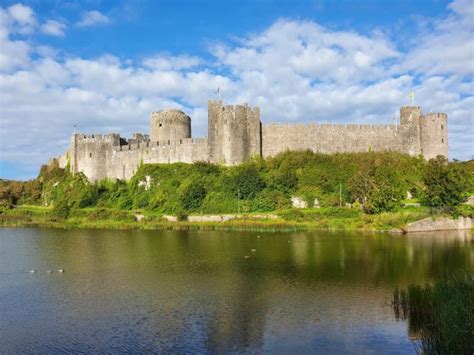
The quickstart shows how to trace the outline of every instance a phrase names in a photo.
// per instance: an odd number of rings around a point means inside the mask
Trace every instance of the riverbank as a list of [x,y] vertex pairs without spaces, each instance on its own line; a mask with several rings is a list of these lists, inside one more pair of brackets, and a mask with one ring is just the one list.
[[206,215],[191,215],[186,218],[192,221],[176,219],[142,210],[128,211],[99,208],[89,208],[74,210],[67,219],[62,219],[55,216],[51,208],[35,206],[20,206],[13,209],[4,209],[0,211],[0,227],[38,227],[71,228],[113,229],[176,230],[254,230],[285,231],[308,230],[385,231],[396,229],[402,229],[411,222],[420,220],[429,216],[429,210],[422,208],[408,208],[393,212],[369,215],[352,209],[340,208],[328,208],[281,211],[270,213],[223,215],[219,217]]

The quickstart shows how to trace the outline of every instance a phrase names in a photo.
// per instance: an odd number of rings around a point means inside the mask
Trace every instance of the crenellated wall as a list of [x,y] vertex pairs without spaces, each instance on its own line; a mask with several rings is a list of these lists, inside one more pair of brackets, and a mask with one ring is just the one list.
[[271,124],[262,126],[262,143],[263,141],[262,153],[263,157],[270,157],[287,150],[311,150],[315,152],[326,153],[349,152],[359,152],[393,150],[403,150],[400,138],[400,128],[396,125],[364,125],[304,124]]
[[[103,137],[99,135],[90,135],[74,134],[71,143],[69,153],[72,173],[82,172],[92,181],[97,181],[106,178],[127,180],[132,177],[141,163],[168,163],[181,162],[192,163],[198,161],[208,161],[208,143],[206,138],[194,139],[188,138],[175,141],[165,141],[153,142],[149,140],[138,142],[133,138],[129,140],[127,144],[120,145],[126,141],[118,135],[114,135],[113,139]],[[60,167],[66,167],[67,159],[59,158]]]
[[414,155],[423,155],[428,159],[441,155],[448,156],[448,144],[447,115],[443,113],[429,113],[423,117],[420,106],[401,107],[400,112],[400,125],[280,124],[261,125],[259,107],[250,107],[246,104],[242,105],[225,105],[219,100],[208,100],[208,138],[195,139],[189,138],[191,131],[191,119],[183,111],[172,109],[152,113],[150,135],[137,133],[127,140],[115,133],[107,135],[93,135],[73,134],[69,151],[57,159],[61,167],[69,165],[72,173],[83,172],[92,182],[106,178],[129,180],[134,175],[141,163],[170,163],[181,162],[190,163],[201,161],[230,165],[238,164],[254,156],[270,157],[287,150],[309,150],[322,153],[381,151],[396,151]]

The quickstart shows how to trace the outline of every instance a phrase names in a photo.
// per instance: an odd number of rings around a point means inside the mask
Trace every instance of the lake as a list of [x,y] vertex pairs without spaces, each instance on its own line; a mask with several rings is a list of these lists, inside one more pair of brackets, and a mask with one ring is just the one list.
[[314,232],[282,233],[171,231],[61,230],[60,229],[0,229],[0,353],[32,352],[77,352],[268,353],[416,353],[407,322],[395,319],[390,303],[394,289],[412,284],[425,284],[459,271],[474,272],[474,245],[469,233],[437,233],[406,236],[375,234]]

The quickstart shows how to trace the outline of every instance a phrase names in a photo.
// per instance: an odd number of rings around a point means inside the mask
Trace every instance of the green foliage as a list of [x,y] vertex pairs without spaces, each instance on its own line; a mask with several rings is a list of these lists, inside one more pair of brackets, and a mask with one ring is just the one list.
[[184,189],[180,197],[181,206],[184,210],[189,211],[195,211],[200,208],[205,197],[207,192],[204,186],[200,183],[192,183]]
[[267,185],[270,189],[275,190],[287,194],[291,194],[296,190],[298,183],[298,179],[295,172],[290,170],[284,169],[286,170],[279,170],[275,172],[270,173],[267,179],[268,181]]
[[421,335],[421,354],[474,354],[474,344],[473,340],[474,330],[474,279],[471,275],[465,274],[436,282],[433,286],[429,285],[425,286],[412,285],[406,290],[399,291],[397,288],[394,293],[393,307],[396,318],[409,319],[411,331]]
[[378,213],[386,211],[391,211],[400,206],[400,202],[404,198],[404,194],[408,189],[402,178],[401,172],[395,171],[390,166],[382,165],[368,170],[361,170],[354,175],[349,182],[349,188],[351,192],[352,201],[357,201],[362,204],[364,211],[369,214]]
[[188,215],[185,211],[181,210],[179,210],[178,212],[177,210],[176,216],[178,221],[187,221]]
[[61,219],[67,219],[69,216],[71,212],[71,206],[64,200],[61,201],[54,205],[53,212],[54,216]]
[[265,183],[263,179],[257,170],[254,166],[244,166],[238,168],[235,175],[233,179],[233,189],[236,196],[241,199],[251,199],[255,197],[264,187]]
[[441,208],[449,210],[467,200],[466,194],[470,185],[472,185],[472,175],[468,174],[461,164],[457,163],[450,163],[441,155],[436,158],[430,160],[423,176],[423,181],[425,186],[425,190],[422,197],[422,202],[429,207]]
[[[42,167],[39,175],[36,179],[26,182],[0,180],[0,201],[5,207],[24,204],[55,206],[65,203],[73,210],[95,207],[102,209],[129,211],[135,209],[150,211],[156,214],[175,214],[181,211],[210,213],[262,212],[291,209],[291,197],[296,196],[306,201],[310,209],[317,198],[322,208],[319,212],[311,212],[318,221],[322,218],[343,218],[324,215],[331,208],[351,202],[360,205],[366,213],[373,214],[397,210],[408,190],[416,197],[420,197],[422,191],[435,191],[438,196],[448,193],[452,202],[453,191],[459,184],[450,183],[462,181],[461,176],[474,177],[474,165],[467,162],[440,165],[449,172],[441,174],[433,167],[434,163],[399,153],[377,153],[373,152],[329,155],[303,151],[288,151],[268,159],[254,159],[239,166],[225,167],[204,162],[165,164],[141,164],[130,181],[106,180],[90,184],[83,174],[70,174],[68,170],[59,168],[57,162]],[[471,213],[458,206],[454,211],[460,215]],[[360,213],[345,209],[334,208],[342,213]],[[435,189],[424,188],[436,180]],[[466,179],[468,185],[474,187],[471,179]]]

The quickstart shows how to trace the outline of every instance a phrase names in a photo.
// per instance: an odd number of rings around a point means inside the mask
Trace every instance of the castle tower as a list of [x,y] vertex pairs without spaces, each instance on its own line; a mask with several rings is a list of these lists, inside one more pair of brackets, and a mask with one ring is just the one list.
[[152,141],[174,141],[187,138],[191,138],[191,118],[179,109],[166,109],[158,112],[152,112],[151,116],[150,139]]
[[231,105],[223,106],[221,100],[208,100],[208,128],[209,158],[211,162],[229,165],[238,164],[255,155],[261,156],[261,130],[260,113],[258,107],[252,108],[246,104],[234,106]]
[[421,118],[420,122],[421,146],[421,152],[426,159],[432,159],[439,155],[448,157],[448,141],[447,118],[447,114],[443,113],[430,113]]
[[402,151],[408,154],[415,156],[421,154],[420,122],[421,116],[421,108],[418,106],[405,106],[400,108],[400,127],[402,139]]

